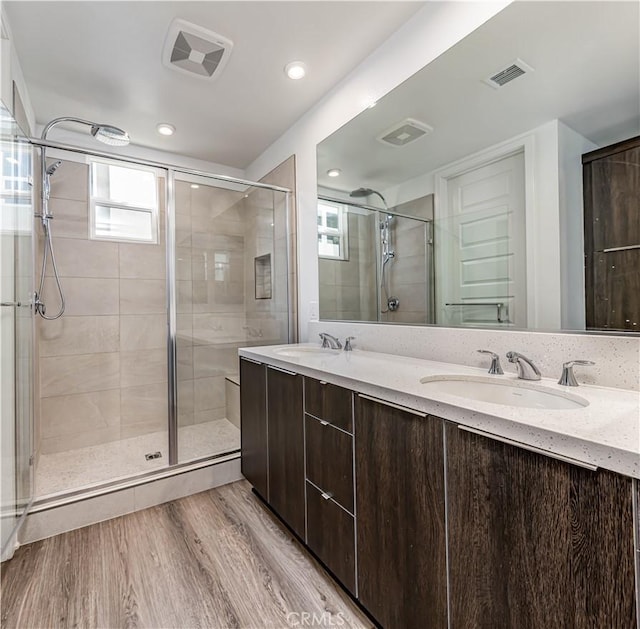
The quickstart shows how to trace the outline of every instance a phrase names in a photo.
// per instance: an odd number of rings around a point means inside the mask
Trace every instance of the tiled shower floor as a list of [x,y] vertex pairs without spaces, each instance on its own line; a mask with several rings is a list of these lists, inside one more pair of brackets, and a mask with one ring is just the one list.
[[[107,443],[58,453],[40,455],[37,467],[35,493],[37,498],[146,472],[167,466],[168,452],[167,432],[163,431]],[[240,430],[225,418],[179,428],[179,462],[240,449]],[[162,453],[162,458],[146,461],[145,454],[158,451]]]

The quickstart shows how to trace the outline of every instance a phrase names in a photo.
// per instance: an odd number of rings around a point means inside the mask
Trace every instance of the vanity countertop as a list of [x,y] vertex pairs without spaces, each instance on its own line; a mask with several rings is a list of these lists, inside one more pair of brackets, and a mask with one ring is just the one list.
[[[238,351],[241,356],[345,387],[360,393],[455,422],[461,425],[565,457],[640,479],[640,392],[594,386],[564,387],[548,377],[532,384],[547,390],[580,397],[590,402],[587,407],[565,410],[554,410],[508,406],[451,395],[423,385],[420,379],[448,375],[479,377],[488,376],[485,369],[361,350],[315,353],[302,351],[300,356],[287,356],[278,352],[286,348],[307,348],[320,346],[299,344],[243,348]],[[522,385],[513,372],[490,377]]]

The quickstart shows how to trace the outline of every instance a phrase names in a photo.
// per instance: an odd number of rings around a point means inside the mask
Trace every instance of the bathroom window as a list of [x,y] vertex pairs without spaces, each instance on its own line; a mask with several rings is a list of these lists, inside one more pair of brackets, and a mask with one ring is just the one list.
[[142,167],[126,166],[103,160],[91,160],[90,165],[90,227],[92,239],[150,243],[158,243],[158,192],[157,177],[154,170]]
[[317,217],[318,229],[318,257],[331,259],[344,260],[348,260],[348,210],[342,205],[323,201],[318,202],[318,213]]

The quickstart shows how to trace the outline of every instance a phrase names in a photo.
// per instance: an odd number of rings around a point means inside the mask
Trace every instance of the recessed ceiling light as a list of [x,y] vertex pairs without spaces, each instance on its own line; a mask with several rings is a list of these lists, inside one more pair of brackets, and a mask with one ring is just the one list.
[[331,169],[327,171],[327,175],[330,177],[337,177],[341,174],[341,170],[339,169]]
[[190,188],[191,187],[193,189],[198,189],[200,186],[197,184],[191,184]]
[[173,125],[166,123],[161,123],[157,125],[157,130],[160,134],[165,136],[169,136],[173,135],[175,131],[175,127]]
[[286,74],[290,79],[294,80],[298,80],[303,78],[306,74],[307,69],[304,63],[299,61],[294,61],[287,64],[284,69]]

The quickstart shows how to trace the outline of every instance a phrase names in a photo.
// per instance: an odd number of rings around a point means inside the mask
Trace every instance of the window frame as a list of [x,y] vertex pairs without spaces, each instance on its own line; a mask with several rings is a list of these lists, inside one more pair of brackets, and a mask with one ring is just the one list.
[[[159,244],[159,219],[160,213],[159,174],[156,168],[135,164],[124,164],[117,160],[112,160],[104,158],[92,157],[88,158],[89,184],[88,194],[89,198],[89,240],[142,244],[155,245]],[[155,204],[152,208],[119,201],[115,202],[107,198],[94,196],[94,164],[100,164],[151,173],[154,178]],[[112,208],[143,213],[151,215],[151,239],[145,239],[137,237],[117,236],[104,236],[96,233],[96,216],[97,206]]]
[[[338,261],[349,261],[348,220],[348,204],[318,199],[317,205],[316,218],[317,236],[339,236],[339,255],[331,255],[321,254],[319,248],[319,242],[317,246],[317,252],[318,258],[322,259]],[[317,219],[320,215],[320,205],[336,208],[338,217],[338,228],[333,228],[329,227],[324,224],[318,224]]]

